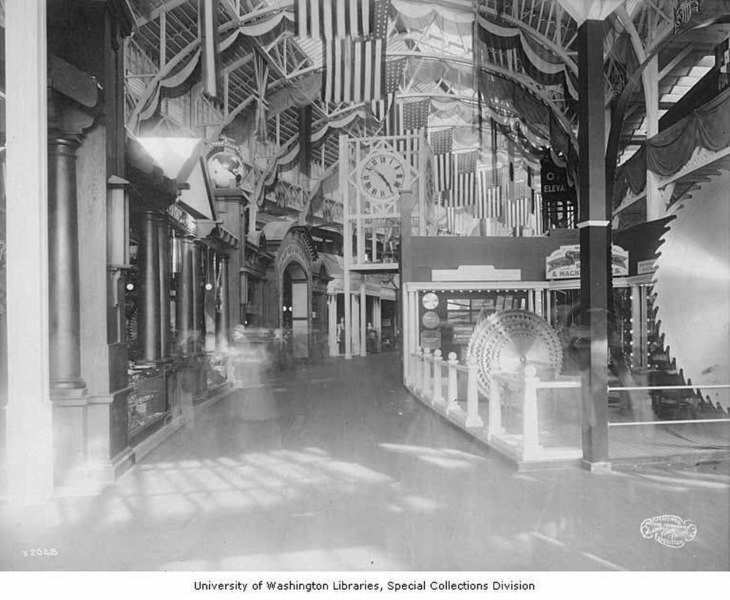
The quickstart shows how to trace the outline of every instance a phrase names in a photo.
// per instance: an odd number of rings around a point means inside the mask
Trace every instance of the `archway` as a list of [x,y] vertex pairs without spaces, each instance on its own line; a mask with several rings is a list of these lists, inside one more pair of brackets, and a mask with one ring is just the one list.
[[309,279],[305,270],[298,262],[293,261],[287,264],[282,276],[282,309],[281,326],[290,332],[292,345],[292,350],[294,358],[307,358],[309,354]]

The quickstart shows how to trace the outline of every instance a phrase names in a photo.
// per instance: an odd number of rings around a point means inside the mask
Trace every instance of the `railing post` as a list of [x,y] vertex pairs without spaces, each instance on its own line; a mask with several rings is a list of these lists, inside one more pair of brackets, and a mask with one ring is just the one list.
[[456,402],[458,393],[457,378],[457,356],[455,352],[450,352],[448,356],[448,383],[447,398],[446,413],[448,414],[453,411],[457,410],[458,406]]
[[414,356],[413,383],[412,382],[413,391],[417,393],[421,391],[422,385],[422,367],[423,349],[419,346]]
[[424,348],[423,363],[422,382],[422,386],[421,393],[424,400],[428,399],[431,393],[430,388],[431,379],[430,374],[430,366],[431,350],[428,348]]
[[440,349],[434,351],[433,365],[434,363],[433,380],[433,385],[432,404],[442,407],[445,406],[442,385],[442,353]]
[[468,373],[467,376],[467,410],[466,427],[483,427],[484,423],[478,412],[478,403],[477,372],[476,365],[473,359],[467,362]]
[[523,404],[523,451],[522,456],[523,460],[528,460],[534,458],[538,458],[542,449],[539,443],[538,434],[537,391],[537,384],[540,380],[536,377],[524,377]]
[[497,379],[496,374],[492,374],[490,382],[489,413],[489,436],[505,432],[501,422],[501,413],[502,409],[501,404],[501,398],[500,385]]

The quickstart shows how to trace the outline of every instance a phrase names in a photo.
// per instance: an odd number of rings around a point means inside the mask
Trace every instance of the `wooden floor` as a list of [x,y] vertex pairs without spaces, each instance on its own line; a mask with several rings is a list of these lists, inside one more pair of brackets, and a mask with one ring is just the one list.
[[712,423],[647,424],[635,425],[609,426],[609,458],[613,460],[670,458],[679,460],[684,459],[692,460],[705,456],[713,456],[727,453],[730,457],[730,422],[725,422]]
[[[376,571],[711,570],[730,570],[730,474],[723,464],[690,466],[646,465],[618,472],[592,473],[579,468],[523,473],[418,402],[403,388],[398,354],[325,361],[266,377],[195,414],[195,418],[149,454],[99,497],[57,499],[48,506],[21,508],[0,505],[0,570],[77,570]],[[646,518],[675,514],[696,524],[697,538],[679,550],[642,537],[640,526]],[[54,556],[25,557],[23,548],[55,548]]]

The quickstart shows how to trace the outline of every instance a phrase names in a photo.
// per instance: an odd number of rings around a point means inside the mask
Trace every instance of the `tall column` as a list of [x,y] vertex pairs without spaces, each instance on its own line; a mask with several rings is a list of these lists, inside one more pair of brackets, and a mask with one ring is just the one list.
[[8,402],[6,410],[6,455],[7,491],[10,502],[24,504],[44,501],[53,494],[52,412],[49,397],[49,305],[47,103],[46,1],[32,2],[5,2],[5,27],[7,158],[6,196],[7,200],[6,243],[7,284],[7,329],[8,347],[14,350],[8,354]]
[[[659,89],[658,56],[656,54],[647,64],[642,74],[642,80],[644,91],[646,110],[646,138],[649,139],[659,133]],[[663,198],[658,186],[658,175],[647,168],[646,175],[646,192],[647,222],[663,217],[665,210]]]
[[186,236],[180,239],[180,243],[182,266],[178,281],[178,287],[176,296],[177,310],[177,328],[178,334],[176,342],[178,347],[183,355],[188,355],[191,351],[192,345],[191,341],[193,314],[192,297],[193,299],[192,281],[193,259],[193,237]]
[[223,351],[227,350],[230,330],[229,311],[229,285],[228,281],[229,269],[229,258],[225,256],[221,258],[219,265],[220,272],[219,307],[219,311],[216,312],[216,343],[218,351]]
[[193,342],[193,353],[201,352],[203,347],[202,340],[202,336],[203,332],[202,328],[203,312],[202,292],[201,269],[201,242],[195,241],[192,248],[192,278],[191,282],[192,288],[192,325],[191,334]]
[[351,314],[351,319],[350,342],[352,354],[357,354],[360,347],[360,342],[359,342],[361,333],[360,330],[360,299],[358,294],[350,294],[350,301],[352,305]]
[[170,290],[171,268],[169,224],[166,218],[162,217],[157,222],[158,229],[157,233],[159,266],[158,269],[159,278],[160,332],[160,349],[159,354],[162,359],[167,358],[170,354],[171,347],[170,338]]
[[581,302],[583,309],[584,327],[587,327],[590,342],[583,363],[584,368],[582,392],[583,412],[583,459],[592,468],[608,460],[608,403],[607,380],[608,350],[608,311],[612,285],[610,259],[610,217],[606,186],[605,143],[606,138],[604,104],[603,46],[595,41],[603,39],[603,21],[587,20],[580,27],[578,33],[579,107],[579,213],[581,276]]
[[329,356],[331,357],[339,355],[339,351],[336,334],[337,330],[337,294],[329,294],[328,297],[327,307],[328,313],[328,336]]
[[367,307],[366,284],[366,277],[363,272],[360,288],[360,356],[367,356]]
[[49,142],[48,182],[49,274],[50,360],[51,386],[58,390],[77,390],[85,388],[85,383],[81,377],[78,235],[76,184],[76,151],[79,145],[77,139],[62,137],[51,137]]
[[160,264],[157,216],[154,211],[145,211],[142,215],[141,273],[142,301],[140,309],[140,333],[143,359],[148,362],[156,362],[160,357],[160,334],[161,328],[160,317],[161,313],[160,304]]

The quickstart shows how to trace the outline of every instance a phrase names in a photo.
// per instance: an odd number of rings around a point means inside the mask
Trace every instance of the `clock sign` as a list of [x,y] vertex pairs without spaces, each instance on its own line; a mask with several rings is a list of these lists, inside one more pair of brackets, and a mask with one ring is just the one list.
[[390,150],[377,150],[370,153],[365,159],[362,164],[359,177],[360,187],[363,193],[375,201],[382,201],[391,200],[397,197],[405,186],[406,176],[406,170],[404,162],[400,155]]
[[429,292],[423,295],[422,302],[423,306],[428,310],[432,310],[436,308],[439,304],[439,299],[438,295],[432,292]]

